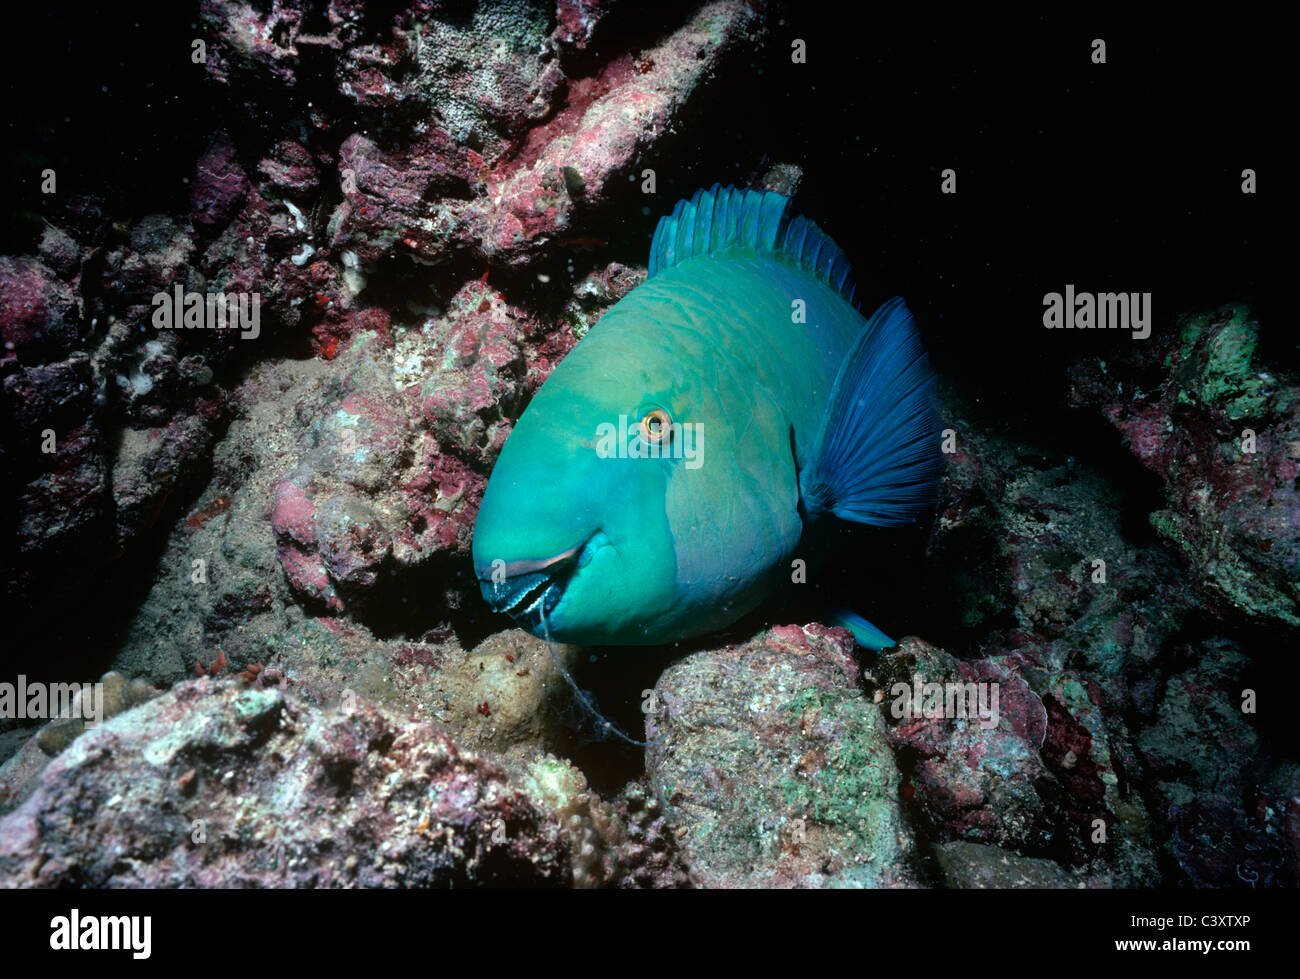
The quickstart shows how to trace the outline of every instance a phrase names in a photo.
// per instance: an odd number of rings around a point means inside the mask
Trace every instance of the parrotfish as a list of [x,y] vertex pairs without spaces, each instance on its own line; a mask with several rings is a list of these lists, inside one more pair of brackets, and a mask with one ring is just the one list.
[[[798,560],[808,569],[824,562],[827,525],[837,520],[882,526],[912,524],[933,510],[943,462],[932,370],[911,315],[901,297],[886,302],[867,319],[855,303],[856,290],[846,256],[810,219],[795,215],[786,195],[716,186],[679,203],[653,234],[646,281],[617,302],[559,364],[521,415],[495,463],[477,518],[471,550],[484,600],[537,636],[582,645],[656,645],[716,631],[735,622],[793,579]],[[836,609],[829,619],[849,628],[862,646],[880,650],[893,641],[856,613]]]

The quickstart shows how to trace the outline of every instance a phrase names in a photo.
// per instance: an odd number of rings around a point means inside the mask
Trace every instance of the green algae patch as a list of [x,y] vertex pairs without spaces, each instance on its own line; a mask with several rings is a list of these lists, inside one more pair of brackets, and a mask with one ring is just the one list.
[[656,794],[666,803],[695,880],[700,886],[759,887],[914,886],[914,841],[901,807],[899,774],[879,707],[853,682],[858,669],[840,640],[827,633],[783,626],[740,647],[696,653],[665,672],[656,689],[665,711],[659,720],[662,742],[648,751],[647,770]]
[[[1195,400],[1222,411],[1233,421],[1261,417],[1268,413],[1273,382],[1253,365],[1258,341],[1258,324],[1252,319],[1246,306],[1227,306],[1218,312],[1185,317],[1180,322],[1180,343],[1182,360],[1192,374],[1184,378],[1184,387],[1178,394],[1180,403],[1187,404]],[[1207,344],[1203,340],[1215,325],[1219,329]]]
[[278,690],[266,689],[261,690],[253,689],[240,694],[234,701],[234,713],[240,725],[255,729],[266,729],[274,726],[278,718],[284,699]]
[[895,764],[871,715],[864,713],[865,699],[809,688],[799,692],[784,709],[795,717],[805,732],[815,734],[820,729],[841,731],[842,739],[814,749],[801,760],[793,776],[782,781],[780,789],[786,805],[817,822],[841,827],[868,844],[888,824],[886,810],[891,809],[899,787]]

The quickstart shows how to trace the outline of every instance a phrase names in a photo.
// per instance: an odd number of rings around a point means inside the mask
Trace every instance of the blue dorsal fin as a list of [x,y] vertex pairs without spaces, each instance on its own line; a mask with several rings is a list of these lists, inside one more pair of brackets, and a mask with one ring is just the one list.
[[809,219],[790,214],[790,198],[772,191],[744,190],[715,184],[710,190],[698,190],[690,200],[679,200],[671,215],[661,219],[654,234],[649,255],[649,277],[695,257],[734,247],[750,248],[760,253],[780,254],[823,280],[854,306],[856,290],[849,261],[836,244]]

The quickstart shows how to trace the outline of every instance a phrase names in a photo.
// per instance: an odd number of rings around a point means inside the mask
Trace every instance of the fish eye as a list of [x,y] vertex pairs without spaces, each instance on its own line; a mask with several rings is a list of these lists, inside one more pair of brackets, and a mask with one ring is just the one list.
[[658,443],[667,439],[671,432],[671,419],[667,412],[659,407],[651,410],[640,420],[639,427],[641,438],[646,442],[652,444]]

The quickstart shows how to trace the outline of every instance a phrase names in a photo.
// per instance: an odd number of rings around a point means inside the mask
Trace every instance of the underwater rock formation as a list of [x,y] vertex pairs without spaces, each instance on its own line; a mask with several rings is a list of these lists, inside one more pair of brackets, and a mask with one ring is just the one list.
[[[1110,740],[1125,734],[1089,697],[1087,680],[1064,670],[1055,676],[1014,656],[961,661],[919,640],[905,639],[896,650],[887,651],[871,670],[888,723],[888,740],[903,764],[902,796],[926,827],[931,840],[953,839],[997,847],[1020,855],[1052,857],[1068,867],[1089,866],[1095,875],[1089,886],[1142,886],[1157,883],[1156,848],[1148,816],[1140,798],[1120,781],[1128,778]],[[939,684],[963,697],[968,689],[982,697],[996,689],[996,700],[955,700],[959,713],[954,719],[951,706],[936,700],[934,713],[927,712],[925,698],[909,695],[923,683]],[[976,851],[952,850],[947,858],[949,870],[960,854]]]
[[1164,481],[1168,506],[1150,515],[1154,528],[1189,563],[1205,600],[1222,614],[1239,615],[1258,622],[1300,626],[1300,386],[1294,379],[1274,374],[1256,360],[1260,326],[1247,306],[1236,304],[1212,312],[1181,317],[1175,329],[1120,360],[1084,362],[1072,374],[1071,402],[1096,408],[1121,432],[1130,451]]
[[647,736],[660,743],[648,749],[647,768],[652,786],[681,830],[684,856],[696,885],[710,887],[842,887],[917,886],[913,835],[899,803],[899,776],[880,712],[861,691],[849,633],[814,625],[777,627],[742,646],[696,653],[667,669],[655,687],[647,719]]
[[[560,4],[558,10],[527,0],[481,5],[464,19],[415,2],[386,17],[357,4],[333,3],[324,19],[300,2],[278,3],[265,14],[238,0],[204,0],[201,17],[214,31],[209,71],[257,119],[287,101],[268,97],[268,92],[314,93],[312,126],[326,131],[354,116],[366,129],[346,135],[330,155],[343,198],[325,220],[324,237],[313,247],[350,251],[368,264],[395,253],[433,263],[465,250],[498,266],[519,266],[573,226],[576,216],[602,207],[611,186],[669,129],[700,82],[763,29],[754,6],[733,0],[707,3],[657,45],[610,59],[592,76],[568,77],[565,53],[584,48],[598,27],[603,5]],[[313,171],[312,152],[298,145],[261,165],[282,191],[305,192],[315,185],[299,173]]]
[[161,697],[82,736],[44,771],[37,792],[0,823],[0,886],[274,887],[441,886],[499,882],[565,885],[571,880],[569,838],[555,817],[510,786],[497,763],[459,748],[431,724],[401,720],[373,706],[322,712],[273,687],[258,689],[233,681],[201,680],[183,682]]
[[[1047,729],[1036,751],[1012,754],[1023,767],[999,768],[994,742],[972,754],[961,754],[955,730],[941,725],[937,743],[922,725],[906,766],[923,822],[936,837],[998,843],[1008,839],[1025,855],[1047,854],[1073,868],[1094,868],[1088,885],[1146,886],[1160,879],[1248,888],[1253,880],[1293,880],[1300,852],[1287,838],[1289,762],[1268,753],[1256,739],[1257,721],[1242,710],[1243,692],[1250,687],[1240,642],[1219,634],[1189,645],[1189,629],[1204,630],[1204,580],[1184,570],[1178,556],[1156,543],[1138,542],[1123,516],[1135,506],[1132,488],[1054,449],[1031,449],[1008,435],[1002,422],[980,418],[958,396],[945,395],[945,418],[959,436],[949,461],[927,563],[928,589],[944,591],[935,630],[979,650],[953,663],[941,652],[931,665],[940,682],[956,669],[963,680],[1008,673],[1017,679],[1004,695],[1026,683],[1047,713]],[[1018,770],[1025,799],[1006,810],[1022,826],[1052,829],[1036,839],[1005,828],[996,811],[1008,788],[1000,777]],[[1223,831],[1213,848],[1187,842],[1208,810]],[[1075,370],[1074,398],[1099,366],[1091,362]],[[910,648],[883,654],[877,673]],[[909,680],[906,668],[885,674],[892,682]],[[1105,843],[1094,841],[1097,818],[1105,823]],[[1179,871],[1156,866],[1157,855],[1167,858]],[[912,737],[900,724],[891,730]],[[998,791],[980,792],[982,782]]]

